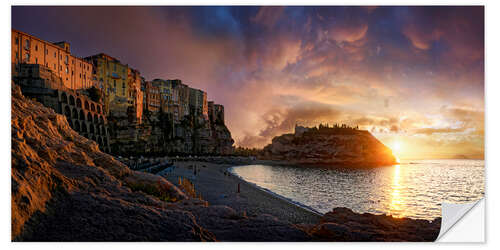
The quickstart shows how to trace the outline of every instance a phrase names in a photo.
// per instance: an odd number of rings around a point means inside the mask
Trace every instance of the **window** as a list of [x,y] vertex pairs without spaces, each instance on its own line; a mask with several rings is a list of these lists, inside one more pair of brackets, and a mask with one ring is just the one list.
[[67,64],[69,62],[69,58],[67,54],[65,58],[65,63]]
[[74,75],[74,71],[72,69],[71,73],[72,77]]
[[38,51],[38,47],[39,46],[35,45],[35,51]]
[[30,44],[28,39],[26,39],[25,46],[26,49],[29,49],[30,48]]
[[15,40],[15,44],[18,45],[19,43],[19,39],[16,35]]
[[67,72],[65,73],[69,73],[69,70],[67,66],[65,71]]
[[54,64],[54,70],[58,69],[56,68],[56,64]]
[[114,84],[115,89],[116,87],[116,80],[113,80]]
[[30,58],[30,57],[29,53],[26,53],[25,55],[25,59],[28,63]]
[[48,49],[45,49],[45,54],[48,55]]
[[81,78],[81,72],[79,75],[79,78]]
[[38,58],[35,58],[35,64],[38,64]]
[[57,54],[58,53],[54,52],[54,58],[57,58]]
[[59,71],[62,71],[62,66],[60,65]]
[[47,62],[45,66],[48,67],[48,63]]

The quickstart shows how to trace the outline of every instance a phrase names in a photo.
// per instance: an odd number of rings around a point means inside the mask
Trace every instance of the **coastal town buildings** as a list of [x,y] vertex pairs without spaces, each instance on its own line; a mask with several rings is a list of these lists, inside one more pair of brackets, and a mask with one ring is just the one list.
[[142,123],[143,104],[143,94],[141,88],[141,84],[143,80],[138,70],[128,67],[128,76],[127,80],[128,86],[128,101],[129,107],[131,107],[134,118],[139,124]]
[[144,83],[145,104],[144,106],[146,110],[150,112],[159,112],[160,110],[160,92],[159,88],[149,81],[148,81]]
[[[203,96],[202,91],[198,90],[198,94],[202,94],[195,97],[191,101],[190,94],[190,89],[188,85],[183,84],[181,80],[177,79],[170,79],[166,80],[162,79],[154,79],[152,82],[153,85],[159,89],[160,95],[160,108],[163,112],[171,114],[174,120],[174,123],[179,123],[185,116],[189,115],[190,109],[190,102],[192,101],[197,103],[192,105],[197,107],[198,103],[203,103]],[[200,110],[202,110],[204,106],[200,105]]]
[[129,100],[128,85],[128,66],[123,64],[117,59],[106,54],[101,53],[96,55],[90,56],[85,58],[88,62],[92,64],[95,69],[94,71],[97,81],[102,84],[102,88],[104,95],[104,103],[106,114],[112,111],[116,114],[127,114],[127,110],[129,106],[128,98]]
[[172,96],[172,88],[171,81],[162,79],[154,79],[152,82],[153,85],[159,89],[160,95],[160,110],[166,113],[171,113],[169,109],[169,103],[171,102]]
[[215,104],[213,101],[209,101],[207,105],[208,107],[208,115],[211,123],[220,124],[224,124],[224,106],[219,104]]
[[103,53],[81,58],[71,55],[70,44],[66,42],[50,43],[16,30],[12,30],[12,80],[21,87],[22,93],[65,116],[72,129],[87,138],[95,141],[103,151],[110,152],[206,154],[211,153],[220,153],[225,154],[232,151],[233,141],[227,128],[224,124],[224,106],[207,101],[207,92],[189,87],[179,79],[155,79],[147,82],[138,69],[133,68],[114,57]]
[[191,108],[198,114],[202,115],[205,120],[208,120],[208,109],[207,96],[206,92],[203,91],[198,89],[190,88],[189,91],[190,91],[189,102]]
[[11,29],[11,49],[12,75],[15,76],[19,73],[21,63],[30,64],[36,64],[43,65],[48,68],[58,77],[60,77],[64,86],[69,89],[76,89],[89,88],[93,85],[92,78],[92,74],[93,68],[91,64],[82,59],[71,54],[69,42],[60,42],[54,43],[48,42],[36,37],[14,29]]
[[[173,80],[172,79],[173,88],[174,92],[177,92],[178,98],[178,115],[177,119],[181,120],[186,116],[190,114],[189,104],[190,88],[185,84],[183,84],[181,80],[177,79]],[[174,115],[174,119],[176,118]]]

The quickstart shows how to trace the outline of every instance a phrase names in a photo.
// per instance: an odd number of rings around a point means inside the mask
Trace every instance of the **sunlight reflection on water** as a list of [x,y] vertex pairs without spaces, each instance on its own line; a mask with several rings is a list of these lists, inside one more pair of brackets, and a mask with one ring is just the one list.
[[309,168],[257,165],[234,167],[232,171],[244,179],[259,186],[325,213],[336,207],[348,207],[358,212],[381,213],[391,214],[397,217],[406,217],[426,219],[432,219],[441,215],[440,206],[441,202],[465,203],[477,200],[484,196],[484,160],[420,160],[419,161],[403,162],[397,165],[372,169],[334,169],[330,170],[315,168]]

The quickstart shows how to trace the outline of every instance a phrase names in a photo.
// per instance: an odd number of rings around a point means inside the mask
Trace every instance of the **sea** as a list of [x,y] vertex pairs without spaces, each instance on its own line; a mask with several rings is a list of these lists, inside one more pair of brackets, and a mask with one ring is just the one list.
[[244,180],[278,196],[284,197],[291,202],[323,214],[330,211],[336,207],[347,207],[358,213],[388,214],[397,217],[405,217],[430,220],[441,216],[441,203],[468,203],[476,201],[484,197],[485,183],[485,177],[484,160],[445,159],[441,160],[404,160],[398,165],[366,169],[339,168],[329,169],[296,166],[262,165],[251,165],[232,167],[230,171]]

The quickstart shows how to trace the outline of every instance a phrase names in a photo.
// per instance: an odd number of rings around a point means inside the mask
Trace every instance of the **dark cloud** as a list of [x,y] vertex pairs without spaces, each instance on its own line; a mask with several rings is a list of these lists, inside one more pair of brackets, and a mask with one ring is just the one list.
[[242,146],[250,146],[257,145],[254,143],[269,143],[274,136],[292,132],[296,124],[308,126],[312,126],[321,123],[333,123],[339,119],[341,112],[329,106],[316,103],[304,103],[294,107],[282,110],[270,110],[262,116],[262,119],[265,123],[265,127],[261,129],[257,136],[253,136],[249,135],[245,136],[241,143]]

